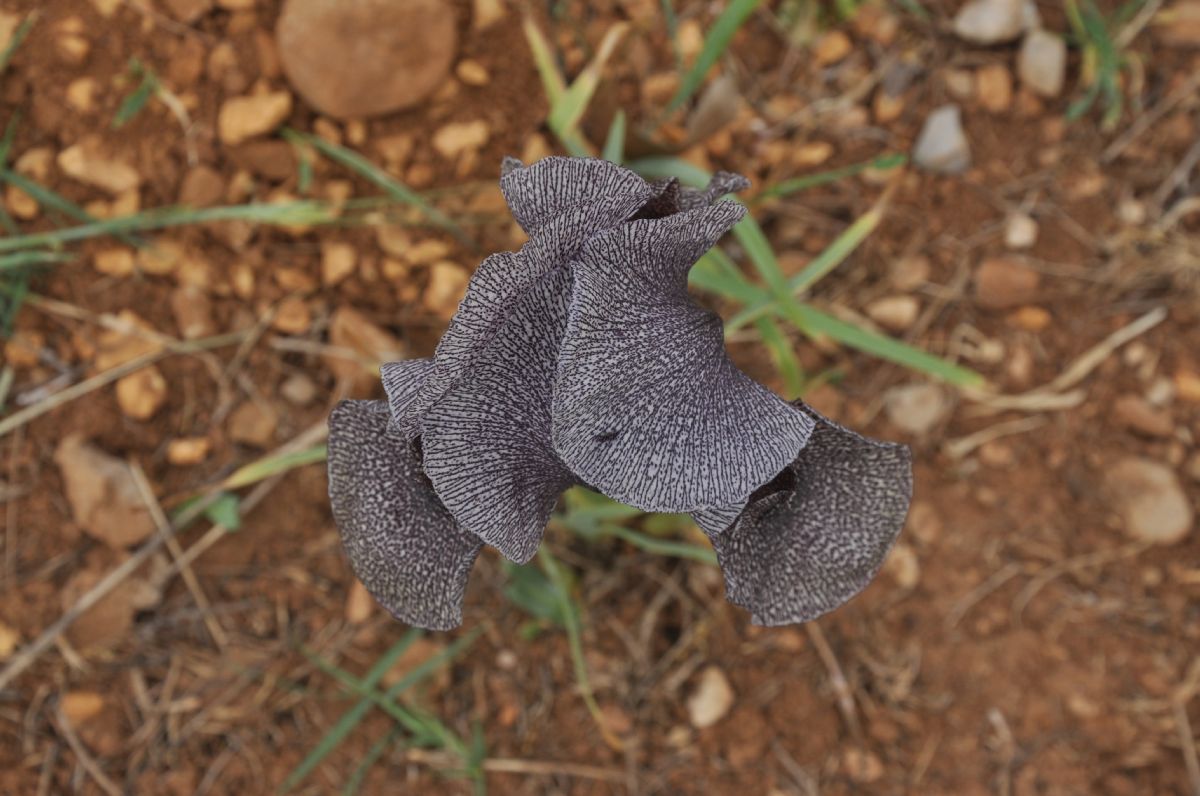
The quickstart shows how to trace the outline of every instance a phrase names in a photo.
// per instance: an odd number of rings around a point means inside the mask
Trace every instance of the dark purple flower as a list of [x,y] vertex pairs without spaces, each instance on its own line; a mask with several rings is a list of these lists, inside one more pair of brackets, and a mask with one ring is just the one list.
[[861,438],[800,404],[789,404],[739,371],[726,354],[720,319],[690,299],[686,278],[693,263],[744,215],[744,207],[718,198],[747,184],[737,175],[718,174],[704,192],[683,188],[673,181],[653,184],[614,164],[592,159],[549,158],[527,167],[508,159],[500,187],[529,240],[518,252],[492,255],[480,265],[433,358],[386,364],[382,372],[388,402],[342,402],[331,417],[330,498],[354,570],[376,598],[405,622],[439,630],[459,624],[467,576],[483,542],[520,564],[532,559],[560,493],[579,483],[646,511],[689,512],[711,539],[725,575],[730,600],[751,610],[755,622],[772,625],[811,619],[845,602],[869,583],[903,524],[912,487],[908,449]]

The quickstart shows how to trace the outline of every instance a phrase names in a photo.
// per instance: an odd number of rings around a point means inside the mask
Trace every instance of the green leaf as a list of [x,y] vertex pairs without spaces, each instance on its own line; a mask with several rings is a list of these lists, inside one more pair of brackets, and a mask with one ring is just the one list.
[[208,506],[204,512],[205,517],[212,523],[222,526],[231,531],[240,530],[242,521],[240,503],[240,498],[234,493],[224,493]]
[[785,180],[768,187],[754,197],[751,203],[755,204],[768,199],[781,197],[840,181],[857,175],[871,169],[882,171],[888,170],[904,165],[907,161],[907,156],[899,153],[893,153],[866,161],[841,167],[810,175]]
[[623,110],[618,109],[613,118],[608,131],[602,153],[603,159],[619,164],[624,160],[624,147],[626,132],[626,117]]
[[504,594],[509,600],[534,618],[562,626],[566,625],[566,618],[563,613],[564,608],[554,584],[544,572],[535,564],[516,565],[505,562],[505,569],[508,575],[508,581],[504,588]]
[[664,114],[668,114],[679,108],[698,90],[709,70],[723,55],[737,31],[757,8],[762,4],[762,0],[731,0],[706,36],[700,53],[695,62],[682,79],[679,87],[666,106]]
[[148,102],[157,92],[159,88],[159,81],[157,75],[150,69],[142,64],[136,57],[130,60],[130,71],[135,77],[140,76],[141,80],[137,88],[124,99],[118,109],[113,119],[112,124],[113,129],[119,129],[138,115],[145,107]]

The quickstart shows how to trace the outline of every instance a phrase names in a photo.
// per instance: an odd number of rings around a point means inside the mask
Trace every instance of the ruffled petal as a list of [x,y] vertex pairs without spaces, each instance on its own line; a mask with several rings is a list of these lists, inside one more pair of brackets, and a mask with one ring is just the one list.
[[433,492],[411,447],[399,436],[388,432],[390,409],[384,401],[342,401],[331,414],[328,463],[329,493],[334,517],[353,570],[375,599],[403,622],[432,630],[445,630],[461,625],[463,600],[469,575],[481,547],[480,540],[460,530]]
[[712,206],[658,219],[631,222],[589,240],[572,266],[575,282],[568,326],[560,354],[553,409],[553,442],[560,459],[584,482],[612,498],[650,512],[696,512],[737,506],[798,456],[815,421],[739,371],[726,354],[721,319],[693,302],[687,292],[687,274],[694,262],[745,214],[742,206],[725,201]]
[[638,213],[637,218],[659,218],[709,205],[727,194],[739,192],[749,187],[750,182],[742,175],[721,171],[713,175],[706,187],[701,189],[682,186],[677,179],[671,178],[650,184],[657,191]]
[[571,277],[565,266],[550,271],[525,293],[468,374],[459,380],[429,410],[422,423],[424,466],[438,496],[462,527],[498,550],[510,560],[523,563],[533,558],[560,493],[576,481],[554,453],[550,443],[550,406],[556,358],[565,324]]
[[387,397],[392,419],[391,428],[395,431],[405,432],[411,423],[409,415],[409,408],[420,393],[428,379],[433,367],[433,360],[429,358],[421,358],[385,363],[380,368],[382,381]]
[[809,621],[839,607],[865,588],[878,571],[904,523],[912,492],[911,453],[906,446],[876,441],[854,433],[801,406],[817,422],[814,432],[796,460],[753,499],[734,526],[712,541],[725,578],[728,600],[751,610],[753,623],[770,626]]
[[569,207],[594,202],[598,199],[638,193],[648,199],[653,194],[645,180],[632,171],[605,160],[552,156],[527,166],[512,163],[512,159],[506,159],[500,184],[501,190],[517,223],[530,235]]
[[435,352],[435,368],[417,395],[396,418],[397,427],[404,430],[412,437],[420,433],[422,419],[433,405],[465,374],[469,373],[478,357],[485,351],[516,305],[535,283],[552,269],[561,267],[575,255],[588,238],[631,218],[651,193],[649,186],[638,178],[638,183],[625,190],[609,195],[587,197],[582,203],[561,208],[534,231],[530,240],[516,253],[503,252],[487,257],[475,271],[462,300]]
[[748,500],[742,500],[724,506],[700,508],[692,511],[691,516],[696,525],[710,537],[722,533],[736,521],[746,506]]

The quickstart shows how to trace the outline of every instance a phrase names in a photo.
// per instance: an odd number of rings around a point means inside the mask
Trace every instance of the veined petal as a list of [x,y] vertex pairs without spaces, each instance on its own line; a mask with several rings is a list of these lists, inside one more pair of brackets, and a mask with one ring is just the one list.
[[739,192],[749,187],[750,182],[742,175],[721,171],[713,175],[708,185],[702,189],[682,186],[677,179],[671,178],[650,184],[657,191],[638,213],[637,218],[659,218],[709,205],[727,194]]
[[912,492],[911,453],[906,446],[870,440],[830,421],[809,408],[800,406],[817,423],[810,440],[795,461],[751,502],[733,527],[712,541],[724,575],[729,601],[751,610],[753,623],[770,626],[809,621],[837,608],[864,589],[878,571],[904,523]]
[[437,498],[423,474],[415,452],[401,436],[388,432],[390,412],[386,401],[342,401],[331,414],[328,463],[329,491],[333,514],[353,570],[375,599],[399,619],[409,624],[433,630],[445,630],[461,625],[463,600],[469,575],[481,546],[477,538],[460,530]]
[[457,381],[429,410],[422,423],[424,467],[440,499],[461,526],[512,560],[523,564],[534,556],[559,494],[576,481],[554,453],[550,443],[550,406],[555,364],[565,323],[571,278],[565,266],[548,272],[523,295],[467,375]]
[[632,171],[605,160],[551,156],[525,167],[506,159],[500,187],[514,217],[523,229],[532,236],[534,232],[566,209],[575,205],[590,204],[598,199],[635,193],[650,198],[651,192],[645,180]]
[[391,413],[391,428],[402,433],[406,432],[406,427],[410,422],[409,408],[420,393],[427,381],[433,368],[433,360],[428,358],[395,361],[381,365],[381,376]]
[[743,206],[722,202],[660,219],[633,221],[590,239],[572,266],[575,281],[568,325],[560,353],[553,408],[553,443],[560,458],[581,480],[610,497],[650,512],[699,512],[738,505],[798,456],[815,421],[739,371],[727,355],[720,318],[696,304],[687,293],[687,274],[694,262],[745,214]]

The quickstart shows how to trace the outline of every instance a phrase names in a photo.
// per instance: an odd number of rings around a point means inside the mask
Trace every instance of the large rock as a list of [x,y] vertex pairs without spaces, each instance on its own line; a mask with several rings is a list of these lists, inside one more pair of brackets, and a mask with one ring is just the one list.
[[296,91],[310,104],[323,113],[343,119],[377,116],[414,106],[431,94],[446,78],[454,61],[457,39],[453,4],[441,0],[287,0],[279,19],[276,34],[283,69]]

